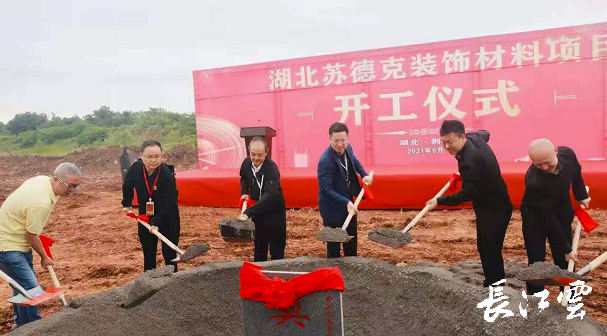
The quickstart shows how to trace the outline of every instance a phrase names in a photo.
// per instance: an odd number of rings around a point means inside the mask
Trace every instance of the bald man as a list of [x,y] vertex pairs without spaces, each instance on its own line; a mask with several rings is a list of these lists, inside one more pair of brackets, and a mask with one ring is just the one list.
[[268,157],[268,145],[265,139],[261,137],[254,137],[249,144],[250,157],[245,158],[241,166],[240,174],[241,194],[241,199],[256,200],[255,204],[247,209],[240,217],[241,220],[251,219],[255,225],[254,248],[254,262],[268,261],[268,248],[272,260],[284,259],[286,240],[286,218],[285,201],[280,181],[280,172],[275,162]]
[[[590,199],[586,191],[580,165],[573,150],[565,146],[555,147],[548,139],[539,139],[532,142],[529,146],[529,156],[533,163],[529,168],[525,177],[525,191],[521,206],[521,212],[523,223],[523,233],[529,264],[540,261],[545,261],[546,249],[546,240],[549,241],[554,263],[563,269],[567,269],[567,261],[571,258],[576,259],[572,252],[572,233],[571,225],[574,215],[569,196],[569,191],[572,187],[574,196],[581,206],[588,207]],[[543,285],[527,283],[527,289],[529,294],[540,292],[544,289]]]

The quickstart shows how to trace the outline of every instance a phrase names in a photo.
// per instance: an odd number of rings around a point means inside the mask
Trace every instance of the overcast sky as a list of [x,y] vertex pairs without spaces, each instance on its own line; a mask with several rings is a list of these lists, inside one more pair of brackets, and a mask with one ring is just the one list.
[[217,0],[213,1],[147,1],[113,0],[96,1],[0,0],[0,121],[6,122],[18,113],[33,111],[56,114],[61,116],[84,115],[104,105],[116,110],[144,110],[150,107],[163,107],[172,111],[189,112],[194,110],[192,71],[196,70],[300,57],[462,38],[569,26],[607,21],[607,0],[551,0],[467,1],[463,0],[383,1],[294,0],[288,1]]

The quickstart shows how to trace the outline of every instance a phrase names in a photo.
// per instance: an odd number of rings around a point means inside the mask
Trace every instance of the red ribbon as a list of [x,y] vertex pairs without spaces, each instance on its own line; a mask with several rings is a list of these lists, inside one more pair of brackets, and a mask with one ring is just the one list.
[[449,184],[450,182],[450,185],[448,191],[452,193],[453,192],[457,191],[457,182],[461,181],[461,175],[457,173],[454,173],[450,179]]
[[132,218],[141,220],[149,224],[149,217],[147,214],[137,215],[133,212],[127,212],[126,214],[127,216]]
[[265,303],[266,307],[270,309],[284,310],[289,308],[295,303],[297,299],[314,292],[332,290],[344,291],[345,287],[342,275],[337,266],[330,268],[322,268],[310,273],[300,275],[288,281],[283,280],[278,277],[270,278],[266,275],[262,273],[263,267],[245,261],[240,271],[240,292],[241,298]]
[[[256,202],[256,201],[252,199],[248,199],[247,201],[246,199],[247,204],[247,208],[249,208],[253,206]],[[242,209],[245,199],[242,199],[241,197],[239,204],[239,209]]]
[[369,186],[363,183],[362,182],[362,186],[365,191],[363,197],[365,199],[369,201],[373,201],[374,200],[374,196],[371,191]]
[[599,225],[581,206],[577,205],[574,211],[575,215],[578,219],[587,233],[589,233],[593,230],[599,226]]
[[44,249],[48,257],[52,259],[53,258],[50,251],[50,247],[53,245],[54,241],[53,239],[44,235],[39,235],[39,237],[43,246]]

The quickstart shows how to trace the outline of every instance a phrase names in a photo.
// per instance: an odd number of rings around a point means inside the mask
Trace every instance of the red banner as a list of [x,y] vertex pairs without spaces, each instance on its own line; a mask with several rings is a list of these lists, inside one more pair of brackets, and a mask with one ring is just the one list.
[[605,130],[607,62],[607,23],[590,25],[354,52],[198,71],[193,72],[198,133],[199,169],[239,168],[246,154],[243,141],[239,136],[240,127],[269,126],[277,131],[272,156],[280,168],[315,168],[321,154],[328,145],[328,126],[335,121],[344,121],[350,128],[350,142],[363,165],[378,167],[387,166],[453,164],[453,160],[441,146],[438,129],[444,119],[462,120],[469,130],[486,129],[491,133],[490,143],[501,163],[526,159],[528,142],[544,136],[556,144],[573,147],[581,160],[605,159]]

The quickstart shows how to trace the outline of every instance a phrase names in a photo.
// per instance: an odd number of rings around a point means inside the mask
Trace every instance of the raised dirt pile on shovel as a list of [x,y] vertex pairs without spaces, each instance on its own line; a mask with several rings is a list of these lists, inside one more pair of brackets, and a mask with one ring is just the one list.
[[253,240],[255,228],[255,224],[250,220],[243,220],[228,218],[221,220],[220,225],[220,231],[223,239],[227,241],[240,242],[245,242]]
[[201,243],[197,243],[192,245],[185,250],[183,255],[180,256],[180,260],[184,262],[199,256],[207,252],[210,248],[208,244]]
[[549,285],[562,285],[554,280],[560,278],[588,281],[590,279],[576,274],[560,268],[553,263],[547,262],[536,262],[528,267],[523,269],[516,274],[516,278],[523,281],[542,283]]
[[343,229],[339,227],[337,228],[323,227],[323,228],[316,238],[317,240],[327,242],[346,242],[349,240],[349,236],[347,232]]
[[[489,297],[489,289],[467,284],[454,277],[453,273],[436,267],[397,267],[381,261],[353,257],[329,260],[306,257],[261,263],[268,270],[311,271],[321,267],[338,265],[344,276],[346,291],[343,296],[345,329],[345,335],[379,335],[383,336],[424,335],[607,335],[607,328],[589,318],[568,320],[566,308],[554,304],[540,313],[535,302],[530,298],[527,318],[522,318],[518,312],[520,293],[505,287],[504,294],[510,296],[508,309],[516,313],[513,317],[499,318],[492,324],[483,319],[484,309],[476,308],[477,304]],[[173,274],[169,272],[153,279],[152,274],[144,274],[141,279],[154,285],[144,286],[139,300],[131,295],[129,304],[125,305],[126,293],[132,293],[137,281],[107,292],[91,295],[81,299],[77,308],[68,308],[47,318],[17,329],[10,335],[105,335],[243,335],[244,331],[239,292],[239,278],[240,260],[209,264]]]
[[[226,218],[220,221],[220,232],[222,237],[225,241],[232,242],[251,242],[254,238],[255,225],[251,219],[244,220],[228,218]],[[241,210],[241,214],[245,214],[244,213],[249,205],[253,205],[256,203],[253,200],[241,199],[239,207]]]
[[406,245],[412,242],[412,237],[409,233],[404,233],[400,230],[392,228],[381,227],[369,233],[369,239],[381,244],[391,247],[396,248]]

